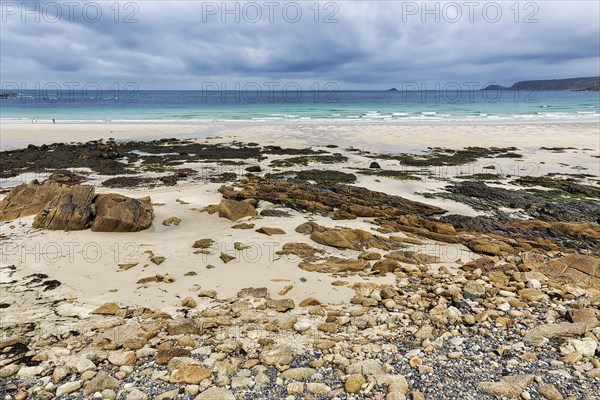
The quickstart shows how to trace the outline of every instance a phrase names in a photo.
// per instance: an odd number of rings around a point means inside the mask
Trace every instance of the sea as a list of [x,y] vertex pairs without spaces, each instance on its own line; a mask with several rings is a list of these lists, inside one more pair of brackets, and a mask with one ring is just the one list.
[[121,88],[121,90],[100,89],[70,90],[47,88],[43,90],[27,90],[15,92],[13,96],[0,99],[0,123],[139,123],[198,124],[223,121],[250,122],[281,121],[339,121],[397,123],[424,123],[543,122],[600,122],[600,92],[568,91],[502,90],[411,91],[269,90],[209,91],[155,91]]

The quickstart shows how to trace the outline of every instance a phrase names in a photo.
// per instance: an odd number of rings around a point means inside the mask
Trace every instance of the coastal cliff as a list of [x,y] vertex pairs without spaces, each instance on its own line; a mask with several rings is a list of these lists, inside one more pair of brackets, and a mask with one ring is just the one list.
[[560,90],[583,91],[600,91],[600,76],[595,77],[587,77],[563,79],[541,80],[528,80],[516,82],[512,86],[508,87],[494,84],[486,87],[481,90],[496,90],[500,89],[513,90]]

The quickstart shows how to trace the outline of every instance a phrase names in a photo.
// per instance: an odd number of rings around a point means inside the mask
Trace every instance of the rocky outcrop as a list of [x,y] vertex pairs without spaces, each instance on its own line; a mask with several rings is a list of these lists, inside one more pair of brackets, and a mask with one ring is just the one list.
[[67,193],[69,189],[56,182],[51,180],[47,180],[41,185],[36,179],[27,184],[22,184],[12,189],[4,199],[0,203],[0,221],[5,221],[36,214],[40,212],[45,206],[50,201],[57,196]]
[[67,186],[52,180],[48,180],[41,184],[36,180],[13,188],[0,204],[0,221],[10,220],[30,215],[36,215],[32,225],[35,228],[55,230],[83,230],[91,227],[92,231],[113,232],[133,232],[147,229],[152,225],[153,209],[149,198],[135,199],[113,193],[96,195],[94,187],[85,185],[77,185]]
[[223,186],[219,190],[226,199],[240,200],[249,199],[267,200],[274,203],[283,204],[293,209],[304,211],[310,211],[321,214],[333,214],[335,210],[343,210],[358,216],[373,217],[399,216],[409,214],[415,214],[427,216],[442,214],[446,210],[433,206],[408,200],[404,198],[370,190],[360,187],[341,184],[322,184],[316,185],[307,183],[279,181],[272,182],[255,179],[245,182],[242,190],[236,190],[230,186]]
[[91,225],[91,230],[101,232],[135,232],[147,229],[151,226],[153,210],[149,197],[139,199],[135,199],[120,195],[119,194],[100,194],[95,198],[94,203],[96,210],[96,216]]
[[236,221],[244,217],[249,217],[256,216],[257,212],[253,206],[249,202],[224,199],[218,206],[217,204],[216,210],[218,213],[219,217],[226,218],[232,221]]
[[553,278],[577,284],[586,287],[592,287],[600,290],[600,258],[586,255],[576,254],[570,254],[560,259],[556,259],[546,263],[539,264],[539,270],[546,275]]
[[90,225],[94,215],[95,208],[92,202],[94,198],[94,188],[91,186],[75,186],[70,192],[56,196],[50,201],[46,205],[35,217],[32,226],[36,228],[55,230],[82,230],[87,229]]

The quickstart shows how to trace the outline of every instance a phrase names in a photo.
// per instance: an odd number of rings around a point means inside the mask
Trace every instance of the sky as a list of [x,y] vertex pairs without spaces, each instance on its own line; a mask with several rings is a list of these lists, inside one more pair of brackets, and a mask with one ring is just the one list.
[[202,1],[1,1],[0,50],[0,78],[3,90],[17,84],[22,89],[52,86],[81,88],[96,85],[103,87],[135,84],[139,90],[168,89],[213,90],[217,88],[230,90],[268,87],[312,89],[334,87],[341,90],[402,88],[447,89],[452,87],[477,88],[493,83],[508,85],[520,80],[562,78],[600,75],[600,1],[458,1],[454,2],[370,1],[246,1],[242,2]]

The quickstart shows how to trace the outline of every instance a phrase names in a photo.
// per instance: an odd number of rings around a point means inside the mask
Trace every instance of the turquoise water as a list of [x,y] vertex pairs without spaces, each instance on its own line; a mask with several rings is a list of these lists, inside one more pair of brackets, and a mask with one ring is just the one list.
[[17,96],[0,100],[0,120],[9,123],[51,122],[53,118],[58,122],[92,122],[199,123],[211,121],[329,120],[406,122],[418,121],[600,121],[600,92],[545,91],[431,91],[413,92],[371,91],[242,91],[213,92],[191,91],[142,91],[116,92],[108,90],[80,91],[41,90],[20,92]]

